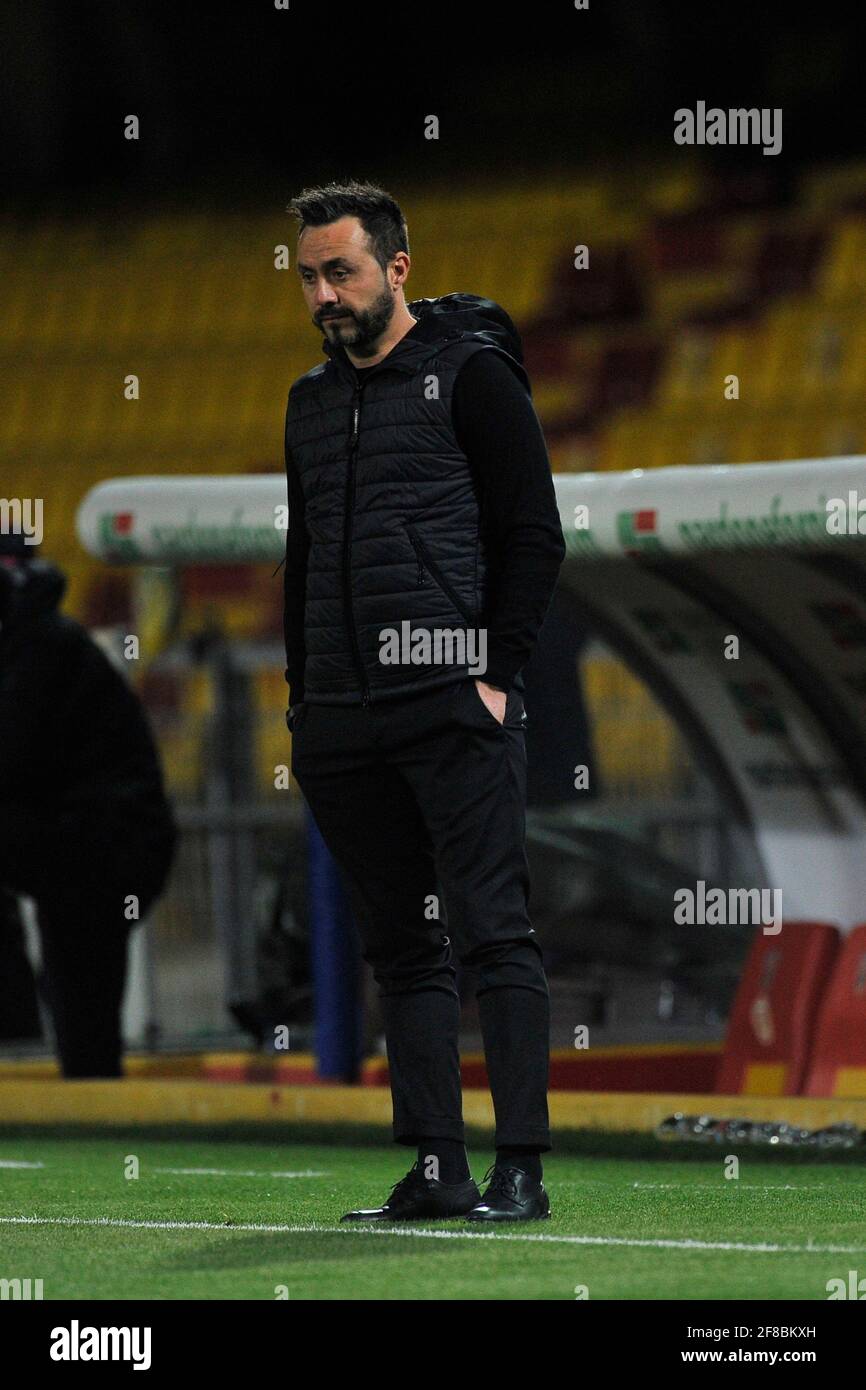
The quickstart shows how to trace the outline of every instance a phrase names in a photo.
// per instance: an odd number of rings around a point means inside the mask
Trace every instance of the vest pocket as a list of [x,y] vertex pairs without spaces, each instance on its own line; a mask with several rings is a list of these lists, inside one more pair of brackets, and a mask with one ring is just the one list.
[[414,525],[406,522],[405,529],[416,554],[419,565],[419,584],[425,566],[433,579],[449,598],[452,604],[463,617],[467,623],[473,624],[475,620],[474,615],[468,612],[465,603],[459,596],[449,581],[445,577],[431,556],[425,542],[421,540]]

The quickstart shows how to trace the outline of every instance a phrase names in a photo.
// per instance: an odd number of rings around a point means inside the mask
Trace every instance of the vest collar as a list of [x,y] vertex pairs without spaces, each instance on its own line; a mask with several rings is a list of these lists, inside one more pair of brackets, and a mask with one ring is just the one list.
[[[409,376],[415,374],[423,363],[438,352],[446,342],[460,339],[468,335],[457,329],[443,329],[438,322],[421,317],[416,322],[415,326],[404,335],[381,362],[374,367],[365,370],[365,378],[387,370],[394,370]],[[326,364],[326,371],[331,370],[341,379],[355,383],[355,371],[342,343],[331,343],[326,337],[322,342],[322,348],[329,360]]]

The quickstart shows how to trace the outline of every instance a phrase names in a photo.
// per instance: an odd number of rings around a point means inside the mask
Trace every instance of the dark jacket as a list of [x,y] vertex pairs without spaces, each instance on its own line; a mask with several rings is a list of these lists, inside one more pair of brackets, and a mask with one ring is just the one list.
[[142,898],[142,914],[165,883],[178,835],[165,793],[157,751],[138,697],[82,626],[56,611],[67,583],[60,570],[40,560],[10,569],[0,566],[0,882],[38,898],[45,893],[71,892],[74,887],[116,885]]
[[465,678],[471,662],[391,665],[381,661],[382,635],[408,621],[411,631],[483,629],[488,605],[488,564],[481,510],[471,467],[454,434],[451,407],[456,375],[469,357],[479,352],[499,352],[529,393],[518,336],[508,314],[493,302],[472,295],[456,294],[411,302],[407,308],[420,321],[377,366],[365,371],[360,382],[341,344],[322,343],[328,359],[295,382],[289,394],[285,434],[287,465],[296,471],[302,493],[309,548],[306,569],[304,690],[307,701],[335,704],[378,701]]

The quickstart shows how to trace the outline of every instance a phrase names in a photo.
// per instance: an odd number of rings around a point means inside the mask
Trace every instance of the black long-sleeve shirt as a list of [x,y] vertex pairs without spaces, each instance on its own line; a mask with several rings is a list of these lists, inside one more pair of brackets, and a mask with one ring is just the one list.
[[[486,684],[507,691],[530,656],[550,602],[566,551],[542,429],[530,398],[501,354],[487,351],[474,354],[458,372],[452,398],[452,420],[457,440],[472,469],[481,508],[481,521],[489,567]],[[289,512],[285,573],[284,629],[290,705],[304,700],[304,605],[309,540],[304,523],[304,499],[297,473],[287,450],[286,462]]]

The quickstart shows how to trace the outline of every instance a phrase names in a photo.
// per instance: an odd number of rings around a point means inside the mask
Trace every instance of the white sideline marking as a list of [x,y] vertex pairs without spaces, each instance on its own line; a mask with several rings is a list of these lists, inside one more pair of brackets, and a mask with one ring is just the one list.
[[651,1239],[566,1235],[526,1234],[402,1228],[396,1226],[385,1228],[375,1225],[352,1224],[336,1226],[248,1223],[219,1223],[200,1221],[155,1221],[107,1218],[0,1216],[0,1225],[59,1225],[154,1230],[202,1230],[294,1234],[308,1233],[340,1235],[366,1234],[420,1238],[573,1244],[591,1246],[616,1246],[634,1248],[734,1251],[748,1253],[811,1254],[866,1254],[866,1246],[858,1247],[819,1245],[780,1245],[767,1243],[715,1242],[687,1239]]
[[309,1170],[301,1171],[278,1171],[272,1172],[260,1170],[230,1170],[203,1168],[185,1168],[156,1167],[150,1170],[159,1173],[179,1175],[201,1175],[285,1178],[289,1179],[300,1178],[313,1178],[329,1176],[327,1172]]
[[[721,1180],[726,1187],[740,1190],[763,1191],[794,1191],[817,1190],[825,1188],[827,1184],[778,1185],[768,1184],[743,1184],[736,1180]],[[652,1183],[634,1182],[631,1186],[635,1189],[654,1189],[659,1190],[666,1189],[710,1190],[719,1191],[719,1183],[711,1184],[669,1183]]]
[[[764,1191],[783,1190],[799,1191],[823,1189],[831,1187],[838,1191],[848,1185],[842,1183],[792,1184],[745,1184],[738,1180],[719,1179],[728,1187],[733,1186],[746,1190]],[[670,1183],[646,1183],[638,1181],[626,1185],[631,1189],[657,1189],[718,1190],[719,1182],[698,1184],[685,1181]],[[566,1179],[557,1177],[554,1181],[556,1187],[569,1186],[586,1187],[603,1186],[621,1189],[623,1185],[621,1181],[592,1179]]]
[[32,1162],[0,1159],[0,1169],[42,1169],[45,1165],[41,1162]]

